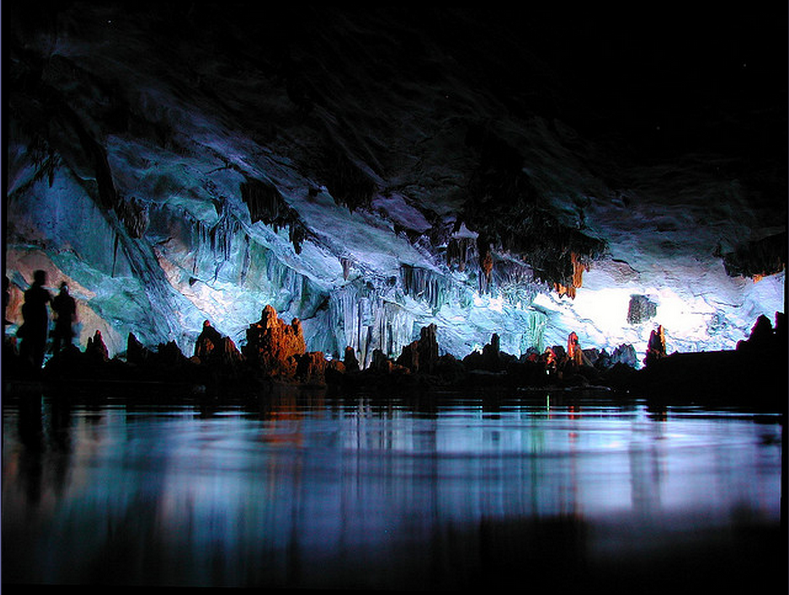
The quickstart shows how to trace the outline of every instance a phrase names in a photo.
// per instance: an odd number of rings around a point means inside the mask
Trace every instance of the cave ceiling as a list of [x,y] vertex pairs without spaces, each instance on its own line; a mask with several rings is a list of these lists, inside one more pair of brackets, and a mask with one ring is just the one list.
[[[426,324],[436,323],[441,348],[461,357],[499,332],[503,349],[516,354],[560,342],[573,330],[584,345],[610,349],[626,341],[642,349],[654,325],[664,324],[670,348],[681,350],[733,348],[760,315],[783,311],[786,243],[786,9],[713,10],[705,14],[574,9],[449,8],[430,5],[372,8],[197,1],[160,3],[4,2],[5,270],[12,283],[12,313],[19,317],[19,301],[36,268],[48,270],[50,286],[67,279],[80,303],[81,340],[102,328],[113,352],[123,352],[129,331],[151,345],[175,339],[187,353],[206,318],[237,341],[266,304],[303,322],[309,349],[337,354],[351,344],[368,360],[374,347],[394,354]],[[633,316],[633,304],[646,304],[649,315]]]

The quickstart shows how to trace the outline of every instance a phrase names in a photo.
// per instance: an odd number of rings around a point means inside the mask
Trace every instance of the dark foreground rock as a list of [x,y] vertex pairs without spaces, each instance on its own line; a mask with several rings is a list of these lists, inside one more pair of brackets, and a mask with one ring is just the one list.
[[650,345],[651,354],[644,368],[621,379],[620,388],[643,394],[652,400],[738,403],[786,410],[788,385],[786,320],[784,314],[776,313],[775,328],[765,316],[759,317],[753,327],[749,338],[739,342],[735,350],[665,354],[665,349],[656,358],[654,346]]

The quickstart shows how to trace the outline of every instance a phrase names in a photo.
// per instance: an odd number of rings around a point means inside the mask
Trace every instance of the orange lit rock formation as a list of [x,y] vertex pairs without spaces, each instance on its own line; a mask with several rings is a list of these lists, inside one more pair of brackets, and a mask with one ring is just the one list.
[[246,332],[247,340],[247,345],[241,350],[252,366],[272,377],[287,379],[291,379],[295,377],[297,366],[297,357],[302,355],[307,351],[300,321],[296,317],[289,325],[279,318],[276,311],[271,305],[267,305],[262,312],[261,320],[249,326]]

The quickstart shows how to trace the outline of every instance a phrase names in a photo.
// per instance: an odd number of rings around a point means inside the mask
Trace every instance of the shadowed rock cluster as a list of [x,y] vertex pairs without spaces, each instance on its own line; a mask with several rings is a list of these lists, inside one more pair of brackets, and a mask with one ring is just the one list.
[[71,344],[52,356],[40,374],[26,366],[9,341],[6,345],[5,369],[11,378],[42,378],[49,381],[99,381],[119,383],[173,383],[208,389],[228,387],[269,387],[276,384],[349,390],[458,389],[478,388],[545,389],[603,388],[666,397],[740,397],[749,400],[753,389],[760,391],[755,399],[772,402],[786,383],[781,353],[786,354],[786,326],[784,314],[777,312],[775,328],[764,315],[757,320],[748,339],[740,342],[734,351],[667,354],[663,326],[652,332],[642,369],[637,370],[637,353],[631,345],[622,344],[611,353],[595,348],[582,348],[575,332],[569,334],[566,346],[554,345],[541,352],[532,348],[520,357],[501,351],[499,334],[493,334],[489,343],[459,360],[450,354],[440,354],[435,325],[422,327],[419,339],[403,347],[399,356],[392,358],[375,349],[369,367],[360,366],[355,350],[347,346],[343,360],[329,359],[320,351],[308,352],[299,319],[286,323],[269,304],[262,310],[261,319],[247,327],[247,343],[240,349],[206,320],[191,357],[184,355],[173,340],[149,350],[130,332],[125,357],[109,358],[101,333],[97,330],[83,352]]

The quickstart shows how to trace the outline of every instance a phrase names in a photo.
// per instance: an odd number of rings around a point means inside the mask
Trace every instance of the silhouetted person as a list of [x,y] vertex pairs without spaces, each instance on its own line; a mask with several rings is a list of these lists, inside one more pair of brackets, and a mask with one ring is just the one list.
[[49,321],[47,305],[52,299],[51,293],[43,287],[46,280],[46,272],[38,269],[34,274],[34,280],[32,285],[24,294],[24,302],[22,307],[23,323],[16,335],[22,337],[22,343],[20,348],[23,358],[32,364],[35,369],[40,369],[43,364]]
[[76,303],[73,297],[69,295],[67,283],[63,281],[60,286],[60,292],[52,299],[52,309],[56,317],[54,329],[52,334],[53,338],[53,353],[56,354],[60,351],[61,345],[70,345],[74,334],[72,326],[76,319]]

